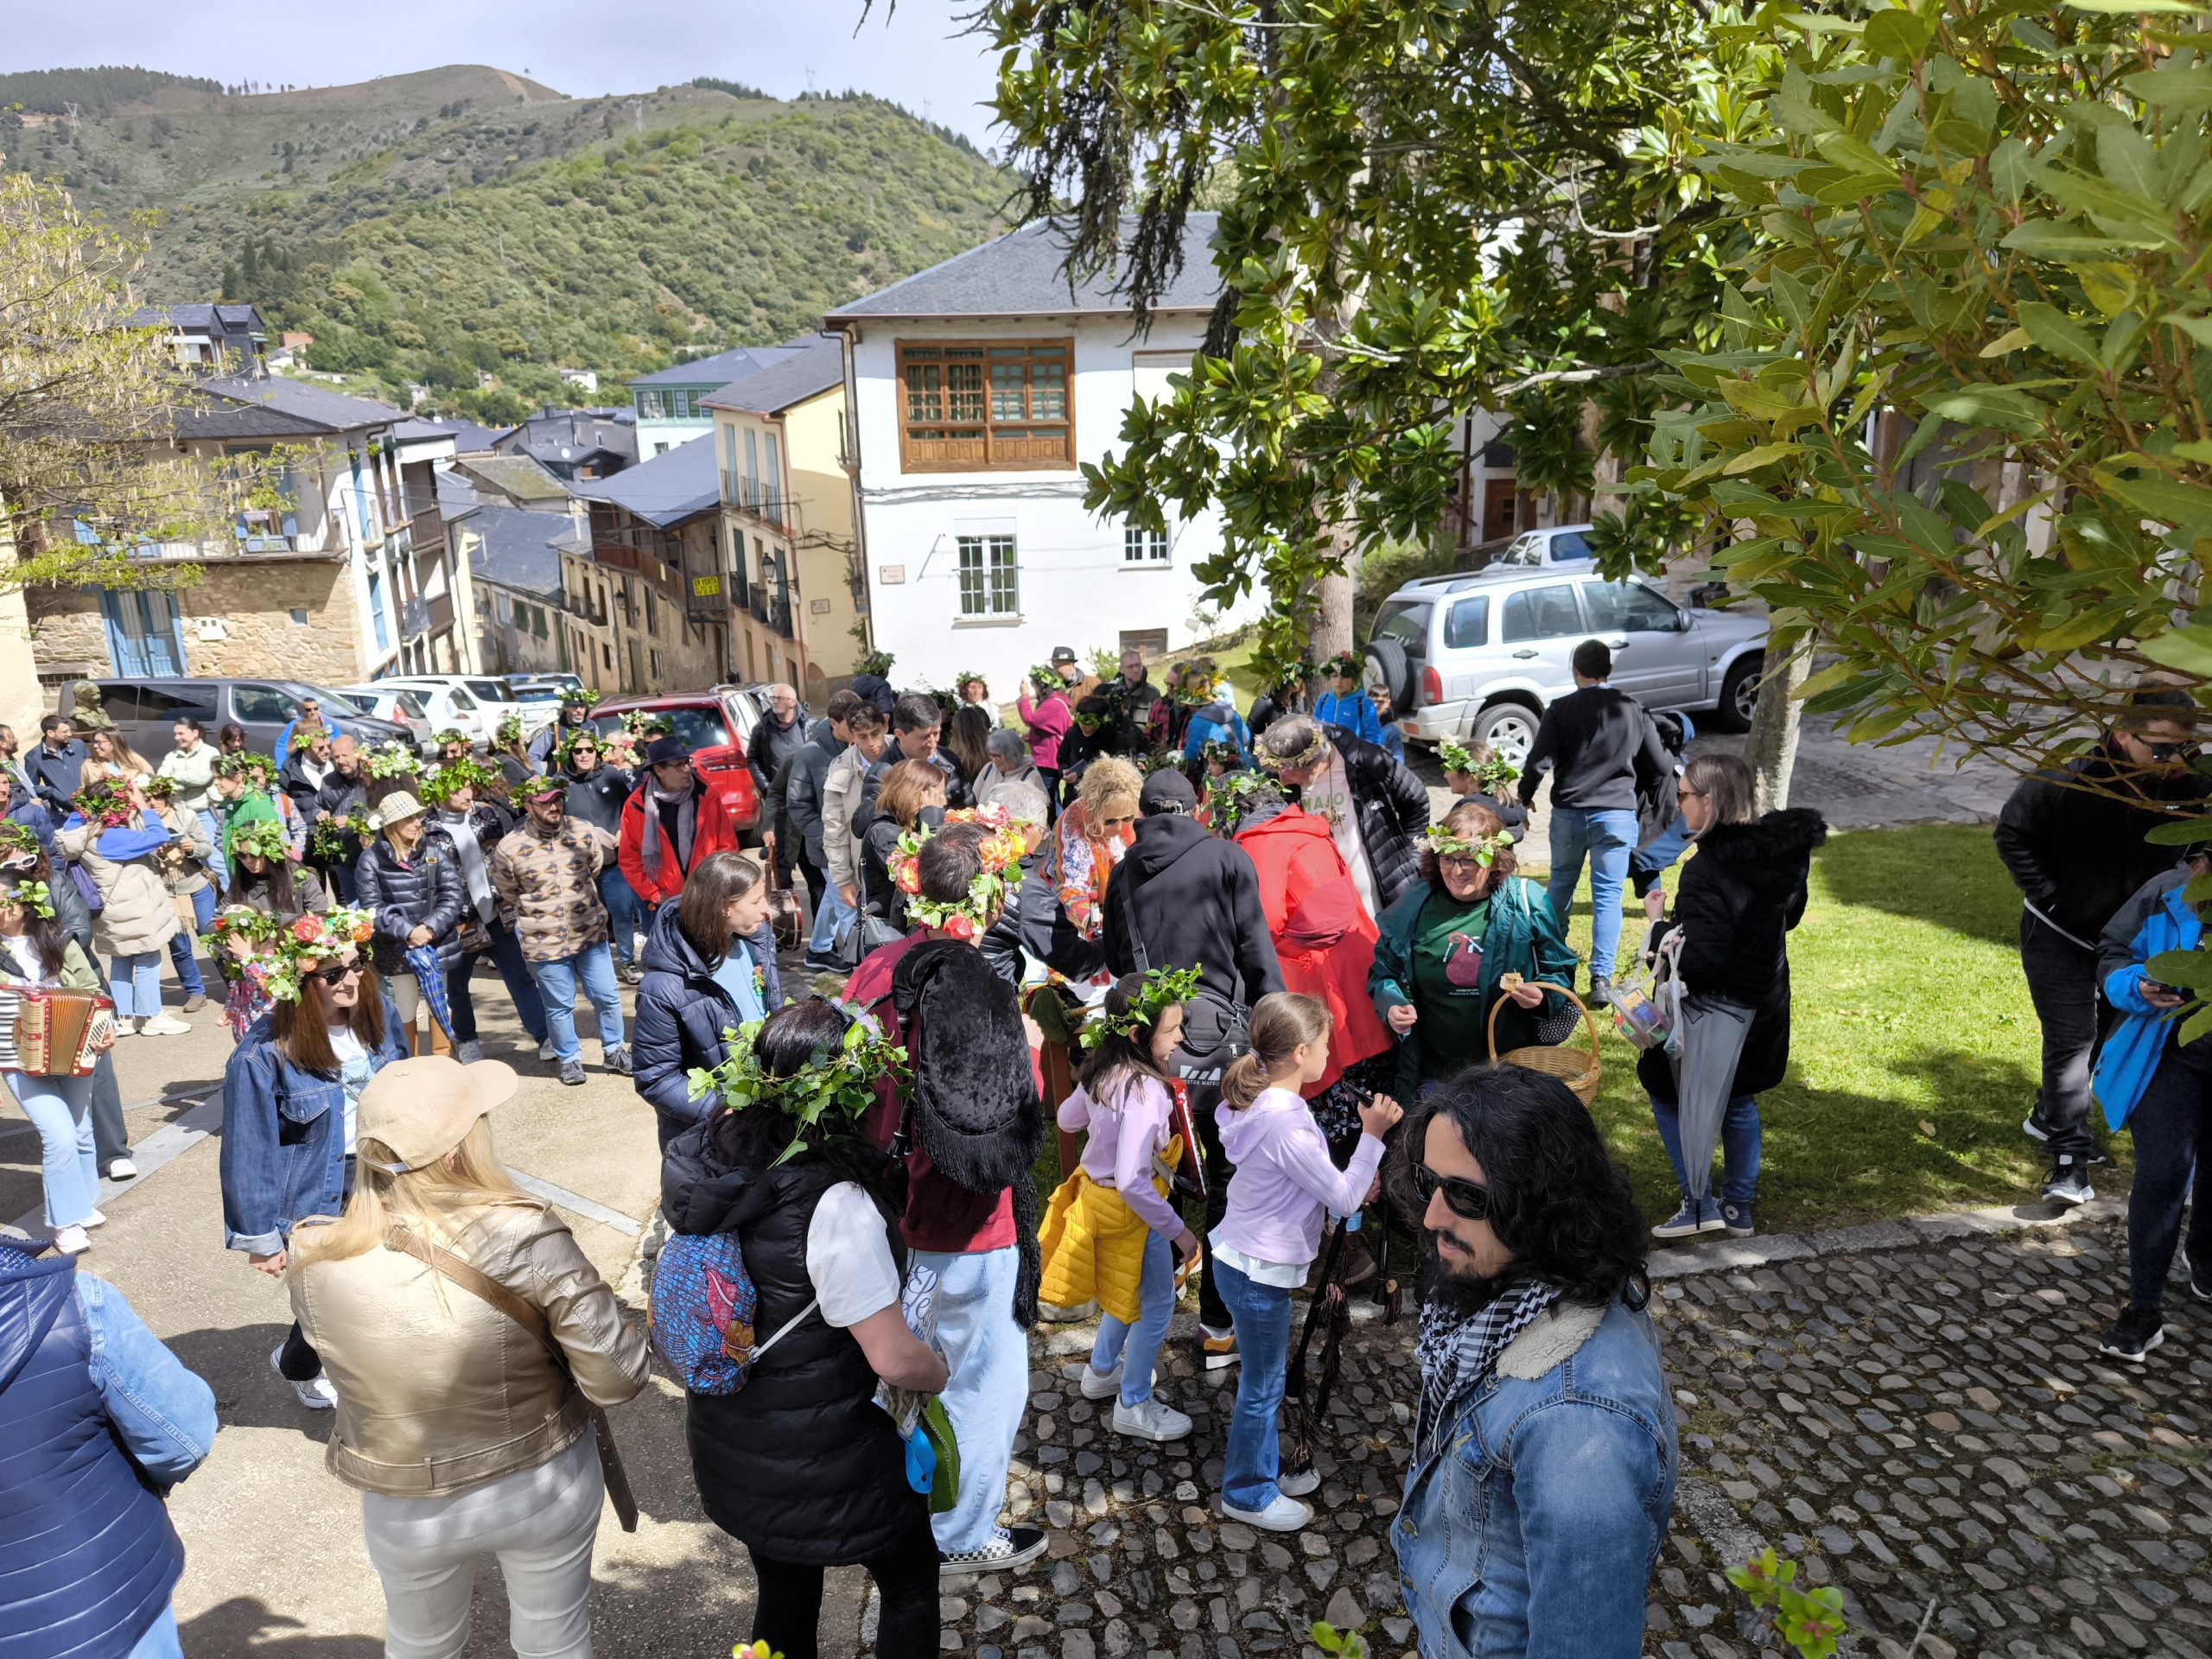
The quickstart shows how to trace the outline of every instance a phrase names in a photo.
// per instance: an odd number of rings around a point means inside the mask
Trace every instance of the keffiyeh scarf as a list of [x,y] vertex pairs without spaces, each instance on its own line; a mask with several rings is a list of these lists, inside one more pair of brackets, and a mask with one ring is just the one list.
[[1533,1277],[1507,1290],[1472,1315],[1455,1313],[1437,1300],[1423,1306],[1414,1353],[1421,1383],[1414,1444],[1431,1433],[1450,1407],[1488,1377],[1503,1351],[1517,1335],[1560,1298],[1560,1288]]

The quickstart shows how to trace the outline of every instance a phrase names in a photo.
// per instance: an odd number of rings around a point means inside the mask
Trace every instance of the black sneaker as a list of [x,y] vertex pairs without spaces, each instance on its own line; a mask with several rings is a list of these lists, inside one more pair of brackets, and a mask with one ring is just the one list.
[[804,963],[808,969],[831,972],[842,971],[843,964],[835,957],[830,954],[810,950],[804,954]]
[[997,1529],[989,1541],[981,1548],[944,1555],[941,1560],[941,1579],[949,1579],[1020,1567],[1043,1555],[1047,1541],[1044,1530],[1028,1526]]
[[2035,1114],[2032,1110],[2022,1123],[2022,1131],[2024,1135],[2038,1142],[2048,1143],[2050,1138],[2049,1132],[2037,1122]]
[[2048,1200],[2069,1206],[2076,1206],[2091,1201],[2095,1196],[2087,1177],[2085,1164],[2069,1155],[2062,1155],[2056,1161],[2044,1189],[2043,1196]]
[[2212,1277],[2208,1277],[2192,1259],[2189,1263],[2190,1293],[2195,1299],[2204,1301],[2212,1301]]
[[2099,1351],[2107,1356],[2139,1364],[2164,1340],[2159,1311],[2141,1309],[2131,1305],[2098,1341]]
[[1588,1001],[1592,1007],[1610,1006],[1613,992],[1610,978],[1592,976],[1590,981]]

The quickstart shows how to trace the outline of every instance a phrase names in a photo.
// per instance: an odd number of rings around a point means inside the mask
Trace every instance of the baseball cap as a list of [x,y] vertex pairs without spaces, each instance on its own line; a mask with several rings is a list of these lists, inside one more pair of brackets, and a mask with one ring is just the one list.
[[544,775],[537,775],[527,779],[522,786],[514,791],[516,798],[525,802],[534,801],[553,797],[564,797],[569,785],[565,779]]
[[1153,772],[1144,782],[1139,798],[1140,812],[1146,817],[1193,813],[1198,800],[1193,785],[1179,770],[1169,768]]
[[464,1065],[446,1055],[427,1055],[400,1059],[385,1065],[364,1089],[359,1102],[357,1131],[360,1139],[381,1141],[401,1161],[384,1167],[391,1174],[421,1168],[441,1159],[461,1143],[478,1120],[512,1097],[518,1085],[516,1071],[505,1063],[488,1059]]

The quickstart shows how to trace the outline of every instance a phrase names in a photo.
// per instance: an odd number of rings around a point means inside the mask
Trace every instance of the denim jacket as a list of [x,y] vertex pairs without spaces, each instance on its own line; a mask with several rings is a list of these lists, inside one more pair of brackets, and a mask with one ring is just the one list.
[[[336,1074],[326,1077],[296,1067],[282,1057],[272,1037],[270,1016],[265,1014],[249,1029],[227,1064],[225,1082],[225,1116],[219,1161],[226,1248],[263,1256],[282,1250],[294,1225],[304,1217],[340,1216],[344,1199],[345,1090]],[[368,1057],[373,1071],[409,1054],[406,1032],[386,1001],[384,1043]]]
[[1643,1650],[1648,1580],[1666,1531],[1677,1471],[1675,1418],[1649,1317],[1618,1301],[1605,1310],[1568,1306],[1539,1319],[1508,1346],[1492,1376],[1450,1408],[1415,1449],[1393,1535],[1405,1603],[1418,1628],[1423,1659],[1635,1659]]

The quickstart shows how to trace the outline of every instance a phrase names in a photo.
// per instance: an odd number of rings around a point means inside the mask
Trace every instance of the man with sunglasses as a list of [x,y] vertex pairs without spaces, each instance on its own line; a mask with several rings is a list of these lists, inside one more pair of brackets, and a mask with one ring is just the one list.
[[2101,1027],[2095,944],[2107,924],[2141,886],[2173,867],[2176,849],[2146,843],[2145,835],[2159,823],[2202,811],[2212,781],[2196,767],[2195,702],[2178,688],[2150,688],[2132,693],[2105,738],[2087,755],[2028,778],[2017,786],[2000,813],[1995,833],[1996,850],[2024,895],[2019,946],[2024,972],[2042,1031],[2042,1084],[2023,1129],[2047,1146],[2052,1162],[2044,1197],[2070,1206],[2093,1198],[2088,1168],[2103,1160],[2088,1130],[2091,1056]]
[[1471,1067],[1441,1084],[1406,1132],[1428,1254],[1416,1351],[1420,1394],[1403,1504],[1392,1527],[1404,1598],[1427,1659],[1462,1659],[1474,1652],[1576,1656],[1576,1659],[1634,1659],[1642,1653],[1648,1580],[1667,1529],[1677,1469],[1675,1414],[1649,1316],[1643,1227],[1632,1194],[1586,1109],[1556,1078],[1509,1065]]

